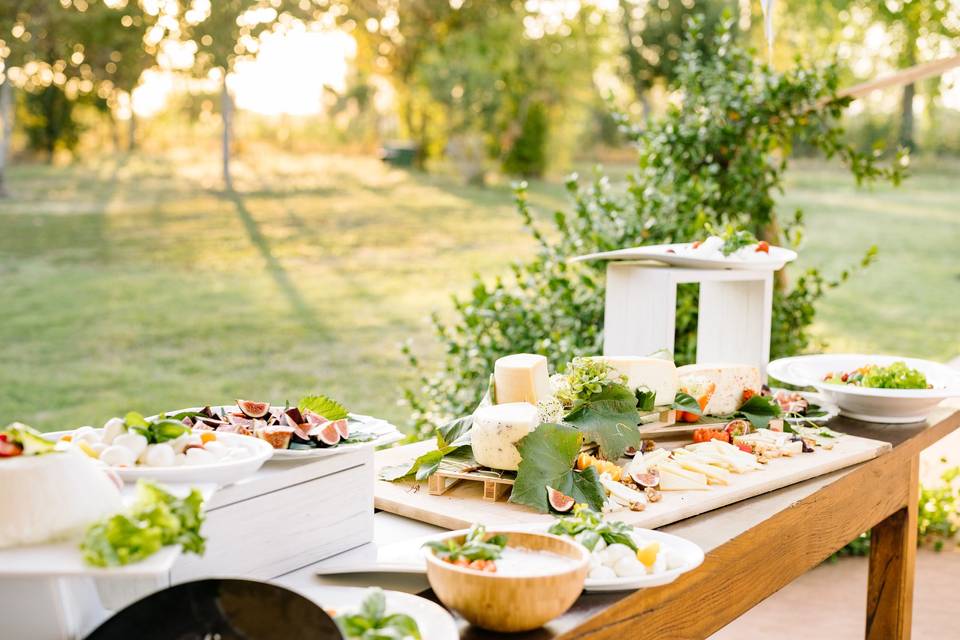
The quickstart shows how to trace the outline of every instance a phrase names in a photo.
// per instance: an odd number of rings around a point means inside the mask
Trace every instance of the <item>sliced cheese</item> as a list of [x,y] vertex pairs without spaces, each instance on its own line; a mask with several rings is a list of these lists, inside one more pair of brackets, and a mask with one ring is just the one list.
[[682,456],[678,450],[675,455],[675,459],[678,464],[685,469],[703,474],[711,481],[721,484],[729,484],[730,476],[729,471],[712,465],[706,460],[691,452],[687,452]]
[[694,364],[677,368],[681,388],[697,398],[712,384],[716,386],[705,407],[705,413],[709,415],[725,415],[733,413],[743,404],[744,392],[748,390],[758,395],[762,384],[759,370],[755,367],[747,365],[728,365]]
[[660,481],[659,486],[662,491],[704,490],[708,489],[707,479],[704,475],[688,471],[670,463],[664,463],[659,466]]
[[679,387],[679,380],[676,366],[673,361],[657,358],[634,356],[601,356],[596,358],[605,362],[627,378],[627,385],[633,389],[640,388],[646,389],[656,392],[655,405],[660,406],[672,405]]
[[545,356],[534,354],[514,354],[500,358],[495,362],[494,375],[495,394],[497,403],[502,404],[520,402],[530,403],[535,405],[548,399],[551,393],[548,370],[548,362]]
[[516,447],[516,443],[539,425],[539,415],[536,405],[519,402],[484,406],[475,410],[471,432],[471,443],[474,457],[478,463],[492,469],[517,470],[522,457]]

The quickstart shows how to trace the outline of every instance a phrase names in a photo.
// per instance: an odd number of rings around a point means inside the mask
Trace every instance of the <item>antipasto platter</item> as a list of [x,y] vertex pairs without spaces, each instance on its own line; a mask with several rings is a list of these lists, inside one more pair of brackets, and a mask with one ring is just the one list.
[[[818,398],[771,391],[762,384],[759,372],[751,366],[699,364],[677,367],[669,360],[634,357],[577,358],[551,377],[545,357],[519,354],[499,359],[484,400],[474,413],[440,427],[434,440],[378,452],[376,459],[378,479],[374,498],[379,509],[451,529],[464,528],[478,521],[492,527],[547,523],[582,504],[634,527],[654,528],[869,460],[891,449],[888,443],[838,433],[822,422],[833,410],[815,403]],[[652,439],[642,431],[641,414],[665,406],[675,411],[683,430]],[[500,483],[490,495],[490,477]],[[442,487],[431,481],[442,476]]]

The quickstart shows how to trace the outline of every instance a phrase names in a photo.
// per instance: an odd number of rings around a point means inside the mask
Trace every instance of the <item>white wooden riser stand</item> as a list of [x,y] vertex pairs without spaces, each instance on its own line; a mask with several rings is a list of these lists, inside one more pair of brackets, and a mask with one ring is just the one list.
[[604,355],[647,355],[663,349],[674,351],[677,292],[677,284],[700,283],[696,362],[701,363],[751,364],[758,367],[764,379],[769,356],[773,286],[773,272],[765,270],[728,270],[694,269],[659,266],[646,262],[609,262],[607,269],[604,339]]

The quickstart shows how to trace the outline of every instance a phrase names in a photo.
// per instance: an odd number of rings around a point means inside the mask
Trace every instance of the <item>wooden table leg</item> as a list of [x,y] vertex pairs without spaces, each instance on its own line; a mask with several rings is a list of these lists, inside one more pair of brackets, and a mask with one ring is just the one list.
[[917,525],[919,490],[919,457],[914,457],[908,469],[904,470],[904,480],[908,487],[905,505],[872,528],[869,567],[866,628],[865,637],[869,640],[892,639],[909,640],[911,633],[912,603],[917,543]]

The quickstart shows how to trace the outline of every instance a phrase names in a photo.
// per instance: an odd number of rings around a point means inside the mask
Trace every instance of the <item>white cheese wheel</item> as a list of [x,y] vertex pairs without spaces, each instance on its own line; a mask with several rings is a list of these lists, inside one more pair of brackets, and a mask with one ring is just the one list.
[[514,403],[491,405],[478,408],[474,414],[471,432],[471,443],[474,457],[479,464],[493,469],[516,470],[521,460],[520,454],[516,447],[516,443],[539,425],[539,417],[537,407],[530,403],[519,402]]
[[535,405],[547,399],[551,394],[548,370],[548,362],[545,356],[534,354],[513,354],[499,359],[495,362],[494,379],[496,400],[498,404],[522,402],[530,403]]
[[687,390],[691,395],[698,397],[700,392],[711,384],[715,384],[715,389],[705,408],[705,413],[711,415],[725,415],[735,412],[743,404],[744,392],[749,390],[756,394],[760,392],[762,384],[759,370],[755,367],[747,365],[692,364],[678,368],[681,387]]
[[0,548],[41,543],[78,536],[93,522],[119,511],[122,507],[119,489],[99,464],[81,453],[65,452],[31,456],[19,456],[0,460],[0,482],[4,495],[4,514],[0,521]]
[[676,366],[673,361],[657,358],[634,356],[601,356],[597,359],[601,359],[627,378],[627,385],[631,388],[645,388],[655,392],[656,396],[655,405],[660,406],[671,405],[679,388],[679,380]]

